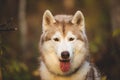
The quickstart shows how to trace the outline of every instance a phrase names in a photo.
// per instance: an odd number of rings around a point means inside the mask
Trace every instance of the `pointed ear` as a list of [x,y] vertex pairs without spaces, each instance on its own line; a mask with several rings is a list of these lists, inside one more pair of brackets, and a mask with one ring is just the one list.
[[43,31],[46,31],[50,26],[52,24],[56,22],[52,14],[49,10],[46,10],[43,15],[43,21],[42,25],[43,27]]
[[70,21],[74,24],[81,26],[85,26],[84,16],[83,15],[81,11],[77,11],[73,17],[72,21]]

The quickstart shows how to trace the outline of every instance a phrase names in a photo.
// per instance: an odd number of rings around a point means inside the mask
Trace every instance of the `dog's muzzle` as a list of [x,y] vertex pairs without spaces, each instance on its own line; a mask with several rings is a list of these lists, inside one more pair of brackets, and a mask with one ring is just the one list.
[[62,72],[68,72],[69,71],[71,66],[69,65],[71,65],[70,62],[70,58],[69,60],[70,54],[68,51],[63,51],[61,54],[60,64],[60,68]]

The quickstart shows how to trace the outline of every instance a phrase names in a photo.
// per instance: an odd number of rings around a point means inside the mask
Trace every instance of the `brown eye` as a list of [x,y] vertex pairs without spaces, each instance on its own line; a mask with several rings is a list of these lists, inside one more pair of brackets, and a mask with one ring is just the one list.
[[71,38],[73,37],[69,38],[69,41],[72,41],[76,38]]
[[55,39],[53,40],[58,42],[60,40],[57,38],[53,38]]

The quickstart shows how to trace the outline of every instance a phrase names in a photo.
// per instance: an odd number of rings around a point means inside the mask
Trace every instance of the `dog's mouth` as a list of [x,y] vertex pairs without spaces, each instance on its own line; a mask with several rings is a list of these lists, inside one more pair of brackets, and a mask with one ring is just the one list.
[[70,62],[70,59],[62,59],[61,61],[61,59],[58,61],[63,62]]
[[59,60],[60,62],[60,68],[62,72],[68,72],[70,69],[70,64],[71,66],[70,61],[69,59],[62,59],[64,60]]

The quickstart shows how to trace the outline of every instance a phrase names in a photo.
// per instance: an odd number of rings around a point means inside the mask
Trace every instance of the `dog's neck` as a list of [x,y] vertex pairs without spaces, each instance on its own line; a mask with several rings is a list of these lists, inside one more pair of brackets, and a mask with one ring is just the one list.
[[96,67],[93,63],[90,63],[90,65],[91,67],[89,72],[87,73],[86,80],[101,80],[101,75],[97,68]]

